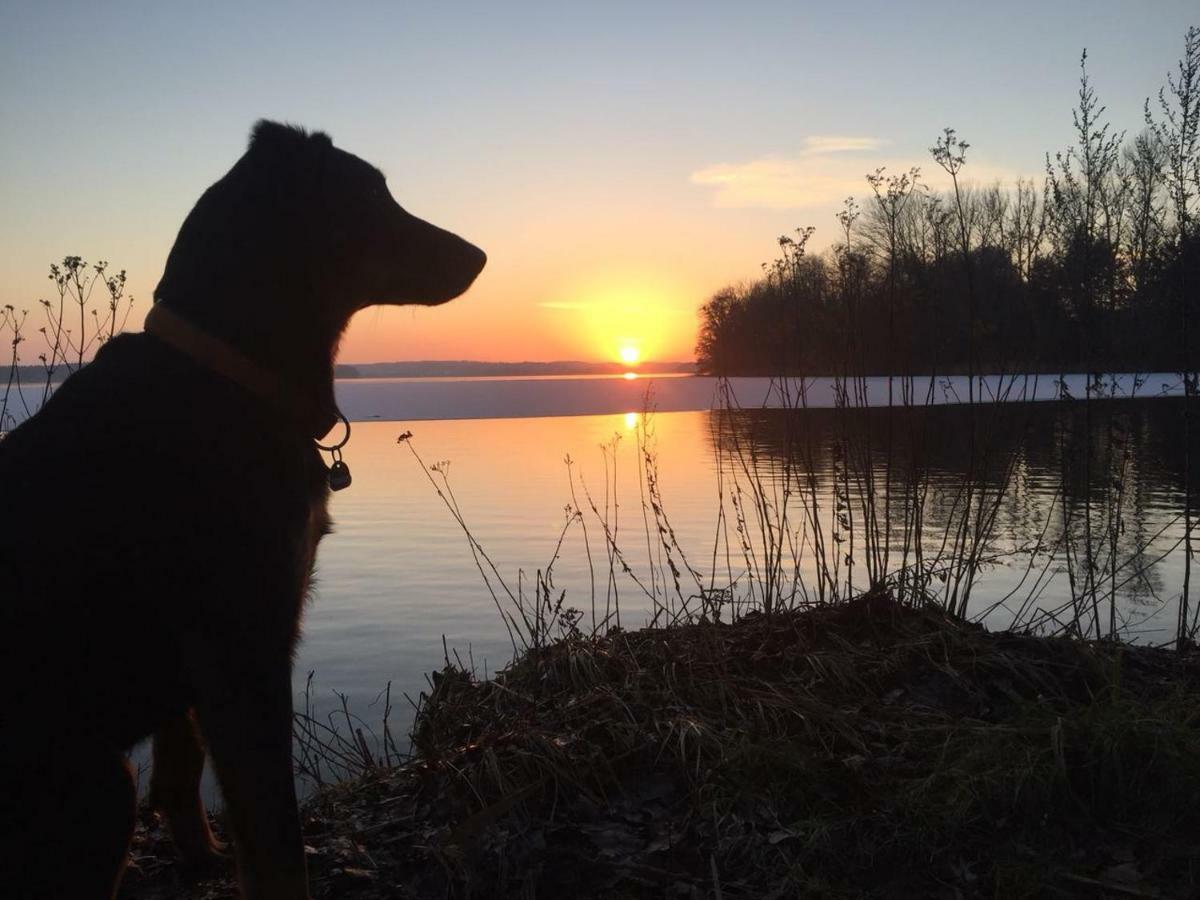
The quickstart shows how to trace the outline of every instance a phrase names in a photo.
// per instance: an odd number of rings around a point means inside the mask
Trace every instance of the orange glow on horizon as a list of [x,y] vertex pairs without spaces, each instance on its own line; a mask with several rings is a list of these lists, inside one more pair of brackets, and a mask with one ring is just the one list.
[[687,356],[693,339],[696,319],[695,290],[672,273],[642,264],[613,261],[571,273],[558,284],[552,300],[539,304],[554,314],[553,327],[565,341],[591,347],[579,354],[596,359],[616,359],[626,366],[632,367],[649,360]]
[[506,362],[573,360],[589,362],[615,362],[629,370],[650,362],[692,359],[697,323],[697,297],[704,297],[708,281],[638,263],[599,261],[549,274],[509,265],[500,251],[468,293],[443,306],[370,307],[356,315],[340,348],[339,361],[348,364],[410,360],[476,360]]

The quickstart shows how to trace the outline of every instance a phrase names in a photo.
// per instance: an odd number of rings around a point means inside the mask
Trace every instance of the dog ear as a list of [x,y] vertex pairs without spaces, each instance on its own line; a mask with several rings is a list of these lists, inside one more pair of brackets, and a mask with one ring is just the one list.
[[309,132],[300,127],[262,119],[253,126],[247,151],[227,174],[206,190],[183,222],[153,296],[156,302],[168,297],[176,304],[204,304],[204,295],[214,290],[212,282],[218,273],[246,272],[248,246],[262,246],[264,233],[282,241],[280,221],[293,226],[301,217],[280,211],[299,211],[307,201],[302,189],[312,183],[311,173],[325,165],[334,147],[324,132]]
[[326,150],[332,147],[332,142],[328,135],[319,131],[310,133],[301,127],[264,119],[255,123],[251,133],[248,150],[252,154],[266,156],[288,156],[315,149]]

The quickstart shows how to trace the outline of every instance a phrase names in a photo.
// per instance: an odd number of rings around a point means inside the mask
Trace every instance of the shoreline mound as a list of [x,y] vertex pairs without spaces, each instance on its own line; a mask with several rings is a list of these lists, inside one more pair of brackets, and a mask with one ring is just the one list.
[[[435,675],[414,724],[412,760],[321,791],[302,811],[313,898],[636,898],[947,897],[1192,897],[1200,893],[1200,656],[1127,645],[984,631],[932,609],[901,606],[879,591],[838,606],[611,634],[595,640],[575,635],[526,652],[493,681],[480,681],[454,665]],[[120,897],[236,897],[230,875],[206,880],[180,872],[161,828],[146,814]]]

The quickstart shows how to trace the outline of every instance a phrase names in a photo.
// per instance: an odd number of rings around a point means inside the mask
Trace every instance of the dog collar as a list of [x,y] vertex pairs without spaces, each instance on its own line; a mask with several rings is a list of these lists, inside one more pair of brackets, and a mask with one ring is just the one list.
[[[322,404],[315,410],[308,404],[301,402],[286,382],[274,372],[262,366],[227,343],[198,327],[158,302],[151,309],[145,318],[144,331],[190,357],[199,364],[236,383],[282,412],[301,427],[321,450],[331,453],[333,464],[329,470],[330,487],[337,491],[350,484],[349,469],[341,458],[341,448],[349,441],[351,424],[339,409]],[[324,445],[318,440],[328,434],[339,421],[345,425],[345,434],[337,444]]]

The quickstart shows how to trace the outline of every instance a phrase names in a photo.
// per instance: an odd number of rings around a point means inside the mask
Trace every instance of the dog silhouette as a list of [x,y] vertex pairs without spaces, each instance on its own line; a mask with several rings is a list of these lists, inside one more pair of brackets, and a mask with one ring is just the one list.
[[136,797],[125,754],[138,741],[153,734],[152,802],[163,812],[184,859],[199,864],[219,854],[198,793],[206,746],[224,795],[242,892],[246,898],[306,898],[308,891],[292,767],[292,658],[319,540],[327,533],[330,472],[314,442],[338,422],[332,370],[339,338],[354,312],[372,304],[440,304],[466,291],[487,261],[479,248],[404,211],[392,197],[380,171],[317,133],[262,120],[233,168],[201,196],[178,232],[143,333],[117,336],[59,388],[40,411],[0,441],[0,681],[7,696],[0,710],[0,801],[8,834],[0,847],[0,890],[12,897],[111,897],[119,884],[133,827]]

